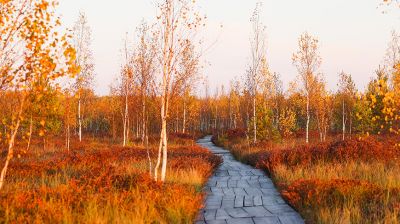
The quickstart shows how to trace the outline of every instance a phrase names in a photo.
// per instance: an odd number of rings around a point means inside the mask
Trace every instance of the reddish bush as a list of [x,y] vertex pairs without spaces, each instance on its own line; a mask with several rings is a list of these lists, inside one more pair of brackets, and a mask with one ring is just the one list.
[[276,166],[281,165],[285,165],[290,167],[311,165],[317,162],[343,162],[352,160],[365,161],[363,162],[375,161],[398,162],[400,158],[400,151],[392,145],[390,144],[378,141],[374,138],[366,138],[368,139],[339,141],[330,143],[311,145],[305,145],[294,148],[275,150],[270,150],[260,151],[253,154],[247,155],[245,159],[247,162],[260,168],[266,169],[269,173],[273,173]]
[[[304,216],[308,223],[324,223],[332,221],[334,223],[397,223],[396,220],[400,220],[400,189],[389,188],[387,184],[377,185],[365,180],[356,180],[356,175],[350,177],[342,175],[344,179],[322,180],[326,178],[323,172],[318,171],[310,175],[304,174],[312,180],[297,180],[302,177],[302,173],[327,166],[339,164],[345,168],[348,164],[361,163],[366,166],[371,165],[368,177],[374,175],[373,166],[377,164],[387,167],[398,167],[400,156],[400,150],[394,146],[400,141],[398,137],[388,136],[375,136],[369,138],[305,145],[300,145],[294,148],[279,148],[280,146],[266,142],[251,145],[239,144],[228,144],[234,155],[241,160],[264,170],[277,180],[281,191],[286,200]],[[378,171],[378,175],[384,176],[385,169]],[[278,170],[278,166],[286,166]],[[356,173],[361,171],[354,169]],[[388,175],[387,179],[393,178]],[[341,215],[345,216],[341,220]]]
[[[400,189],[383,189],[375,185],[365,181],[351,180],[329,180],[325,181],[317,180],[298,180],[293,183],[284,190],[282,191],[282,195],[291,205],[300,210],[309,217],[313,217],[314,214],[310,213],[310,211],[314,211],[319,208],[345,205],[349,203],[360,205],[362,214],[366,220],[375,221],[383,220],[384,216],[382,207],[390,211],[398,211],[398,207],[400,202]],[[390,200],[388,197],[390,194]]]
[[[147,163],[147,154],[144,148],[126,148],[122,147],[83,143],[77,144],[71,152],[63,151],[48,151],[38,154],[32,150],[20,159],[15,159],[10,165],[8,183],[0,194],[0,222],[31,223],[39,222],[44,223],[63,223],[66,217],[71,219],[70,222],[84,222],[86,207],[94,203],[100,209],[104,209],[111,204],[114,210],[122,213],[127,210],[130,215],[137,213],[129,212],[137,206],[147,210],[137,214],[142,216],[143,222],[148,223],[159,221],[163,223],[190,223],[202,205],[202,194],[197,191],[195,186],[173,183],[167,183],[163,184],[155,182],[150,178],[145,167],[136,165]],[[195,169],[205,180],[221,162],[221,158],[198,146],[188,147],[169,147],[169,167],[176,171],[183,171]],[[151,154],[155,155],[157,150],[151,148]],[[115,222],[115,220],[101,220],[105,222]]]
[[245,138],[246,136],[246,130],[244,129],[231,129],[226,132],[226,133],[228,140],[236,140],[241,138]]

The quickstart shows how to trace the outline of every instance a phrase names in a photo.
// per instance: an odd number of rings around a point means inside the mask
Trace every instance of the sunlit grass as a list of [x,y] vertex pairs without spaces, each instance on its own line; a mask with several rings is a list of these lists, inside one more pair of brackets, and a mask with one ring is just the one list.
[[[323,163],[317,164],[307,167],[299,167],[291,168],[284,165],[279,165],[274,172],[274,178],[279,183],[285,183],[289,185],[299,180],[312,180],[317,179],[321,181],[340,180],[356,180],[365,181],[380,187],[382,189],[400,189],[400,167],[397,165],[386,165],[380,162],[370,163],[356,162],[355,161],[343,163]],[[357,223],[361,224],[366,223],[398,223],[399,213],[391,207],[389,203],[383,200],[379,210],[379,216],[371,214],[367,219],[363,211],[363,206],[358,199],[353,199],[351,194],[345,196],[344,201],[331,201],[322,203],[312,207],[312,211],[304,210],[300,208],[309,219],[316,220],[320,223],[336,224],[349,223]],[[384,198],[391,198],[390,193]],[[300,192],[300,194],[307,194],[307,192]]]
[[[149,165],[145,147],[129,147],[125,148],[99,143],[89,142],[78,146],[70,152],[60,149],[49,149],[44,152],[34,148],[25,156],[15,160],[11,165],[6,185],[0,193],[0,223],[7,223],[171,223],[192,223],[203,203],[204,196],[200,190],[213,170],[219,163],[220,159],[200,147],[191,147],[179,145],[171,146],[168,167],[167,180],[165,184],[154,182],[149,175]],[[152,157],[154,165],[156,148],[151,148]]]
[[188,185],[194,186],[197,187],[201,187],[206,180],[205,179],[204,175],[203,175],[197,170],[193,168],[191,168],[187,170],[174,170],[172,169],[168,171],[168,177],[167,181],[173,183]]
[[311,144],[309,148],[298,140],[294,139],[278,144],[267,142],[254,145],[248,144],[245,140],[223,141],[224,145],[229,148],[238,159],[263,169],[269,172],[284,196],[302,215],[308,223],[335,224],[351,223],[364,224],[385,224],[400,223],[400,169],[399,158],[400,152],[389,142],[395,142],[395,139],[384,139],[380,136],[379,140],[371,138],[360,141],[350,140],[337,144],[335,142],[322,144]]
[[400,164],[391,164],[389,165],[382,162],[364,163],[366,162],[349,161],[351,162],[339,163],[319,163],[304,167],[289,167],[285,165],[280,165],[276,167],[274,175],[278,182],[284,182],[291,183],[299,179],[318,179],[322,180],[339,179],[348,179],[368,181],[384,188],[400,188]]

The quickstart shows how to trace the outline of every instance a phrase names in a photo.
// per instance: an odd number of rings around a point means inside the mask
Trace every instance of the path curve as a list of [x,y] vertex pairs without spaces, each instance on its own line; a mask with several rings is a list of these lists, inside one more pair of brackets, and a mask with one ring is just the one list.
[[270,178],[265,175],[263,171],[254,168],[237,161],[230,152],[222,148],[215,146],[211,141],[211,136],[208,136],[196,142],[201,146],[208,149],[213,153],[223,157],[223,163],[209,180],[206,186],[205,190],[207,194],[204,209],[200,211],[196,224],[292,224],[303,224],[304,222],[300,215],[283,200]]

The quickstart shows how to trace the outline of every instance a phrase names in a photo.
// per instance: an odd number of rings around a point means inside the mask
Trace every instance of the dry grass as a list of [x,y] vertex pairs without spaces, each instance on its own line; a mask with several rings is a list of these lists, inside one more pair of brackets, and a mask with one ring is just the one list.
[[377,185],[383,188],[400,188],[400,164],[392,164],[388,165],[382,162],[375,162],[369,163],[353,161],[342,163],[319,163],[306,167],[298,167],[292,168],[285,165],[279,165],[275,170],[274,176],[276,177],[278,182],[283,183],[285,182],[290,183],[300,179],[312,179],[317,178],[321,180],[342,179],[348,179],[368,181],[369,182]]
[[168,170],[168,181],[172,183],[176,183],[188,185],[193,185],[199,188],[201,187],[206,180],[203,174],[202,174],[197,170],[193,168],[186,170],[171,170],[173,169]]
[[282,144],[276,144],[268,142],[249,146],[244,140],[236,139],[230,141],[226,138],[223,144],[230,149],[237,158],[245,162],[263,169],[269,173],[279,187],[285,199],[301,213],[308,223],[326,223],[330,224],[357,223],[385,224],[400,223],[400,150],[394,147],[394,142],[398,142],[399,138],[377,137],[357,140],[333,141],[323,144],[315,143],[308,146],[301,144],[296,145],[297,139],[289,140]]
[[[154,182],[149,176],[146,149],[138,147],[124,148],[96,142],[87,142],[78,145],[70,152],[64,151],[56,144],[45,151],[35,148],[19,159],[14,160],[10,167],[9,174],[5,187],[0,193],[0,223],[7,223],[171,223],[192,223],[203,203],[203,194],[199,190],[213,170],[222,161],[218,158],[200,147],[192,146],[175,146],[170,148],[167,183],[163,184]],[[155,154],[155,147],[150,151]]]

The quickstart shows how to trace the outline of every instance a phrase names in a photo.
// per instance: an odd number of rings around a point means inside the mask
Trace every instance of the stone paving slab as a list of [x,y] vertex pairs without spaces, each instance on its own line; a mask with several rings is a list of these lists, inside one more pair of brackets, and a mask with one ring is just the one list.
[[211,141],[211,136],[208,136],[198,141],[198,144],[208,149],[215,154],[222,156],[223,163],[209,180],[204,190],[207,195],[205,203],[205,208],[201,210],[195,223],[198,224],[303,224],[304,221],[298,213],[284,201],[275,187],[271,179],[266,176],[262,171],[237,161],[228,150],[215,146]]

